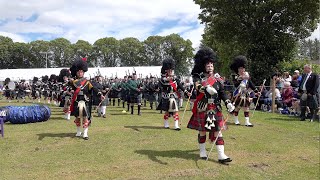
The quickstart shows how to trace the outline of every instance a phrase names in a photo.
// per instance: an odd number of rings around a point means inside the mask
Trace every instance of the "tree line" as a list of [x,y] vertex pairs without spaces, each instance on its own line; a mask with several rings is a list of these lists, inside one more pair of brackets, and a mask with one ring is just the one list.
[[179,34],[172,34],[167,36],[150,36],[145,40],[141,42],[137,38],[131,37],[118,40],[112,37],[107,37],[99,39],[92,44],[83,40],[79,40],[73,44],[68,40],[64,38],[58,38],[50,41],[38,40],[27,43],[15,42],[9,37],[0,36],[0,65],[1,69],[30,68],[70,67],[75,57],[79,56],[83,57],[87,57],[89,67],[107,67],[130,66],[160,66],[165,58],[173,58],[176,62],[176,73],[180,75],[188,74],[190,65],[192,62],[193,54],[192,41],[183,39]]
[[312,62],[319,62],[320,64],[320,41],[317,39],[313,39],[315,40],[310,39],[306,40],[307,39],[302,39],[304,40],[299,41],[297,49],[297,55],[296,53],[297,59],[304,60],[308,60]]
[[[270,77],[277,69],[280,63],[290,61],[296,58],[296,55],[300,46],[298,42],[303,39],[307,38],[317,27],[320,17],[320,13],[319,8],[320,4],[320,0],[286,0],[276,1],[254,0],[241,1],[227,0],[193,0],[196,4],[200,5],[201,12],[199,16],[200,21],[205,25],[205,32],[203,36],[202,45],[209,46],[215,50],[220,58],[219,69],[226,75],[230,73],[229,66],[233,57],[240,54],[246,56],[249,61],[247,69],[251,74],[255,83],[261,83],[264,78]],[[312,58],[317,56],[317,52],[310,49],[301,54],[307,54],[307,56]],[[318,53],[320,48],[317,48]],[[317,46],[319,45],[317,40]]]

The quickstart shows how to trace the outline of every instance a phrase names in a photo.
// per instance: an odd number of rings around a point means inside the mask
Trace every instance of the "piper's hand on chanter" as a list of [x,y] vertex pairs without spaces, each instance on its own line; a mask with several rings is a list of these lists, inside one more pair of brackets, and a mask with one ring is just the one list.
[[235,109],[235,107],[230,101],[227,105],[227,109],[229,113],[230,111],[230,113],[234,111]]
[[257,92],[256,94],[255,92],[255,96],[261,96],[261,92]]

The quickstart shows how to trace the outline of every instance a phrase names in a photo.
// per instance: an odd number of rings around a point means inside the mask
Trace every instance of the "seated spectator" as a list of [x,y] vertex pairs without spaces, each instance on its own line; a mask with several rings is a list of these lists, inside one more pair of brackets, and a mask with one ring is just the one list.
[[[267,106],[269,111],[271,111],[272,97],[272,87],[266,94],[267,98],[264,99],[264,105],[266,105]],[[281,94],[278,88],[275,88],[275,103],[279,109],[280,108],[282,107],[280,102],[281,100]]]
[[292,78],[290,74],[288,73],[290,72],[284,72],[283,74],[283,78],[284,82],[291,82],[292,80]]
[[299,86],[298,76],[297,75],[293,75],[292,78],[291,85],[293,89],[296,89],[296,92],[298,90]]
[[302,79],[302,75],[301,77],[299,70],[295,70],[294,73],[295,77],[296,75],[297,77],[298,84],[300,84]]
[[292,106],[293,94],[293,90],[291,86],[290,82],[286,82],[285,81],[284,86],[281,97],[282,97],[283,108],[290,107]]

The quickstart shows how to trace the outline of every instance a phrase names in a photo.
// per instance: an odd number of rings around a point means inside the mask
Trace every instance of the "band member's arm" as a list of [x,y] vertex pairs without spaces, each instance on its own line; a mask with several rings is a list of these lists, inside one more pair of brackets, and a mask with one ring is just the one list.
[[137,87],[133,85],[131,81],[130,80],[127,84],[127,88],[128,86],[129,90],[132,90],[137,91]]
[[100,92],[100,88],[99,90],[95,85],[94,87],[90,81],[88,81],[88,85],[89,91],[92,91],[98,95],[103,96],[101,90]]
[[234,74],[232,76],[231,74],[231,79],[234,86],[237,87],[240,85],[241,81],[238,80],[238,75]]
[[218,94],[219,98],[223,100],[225,104],[228,111],[231,112],[235,109],[235,107],[231,102],[231,101],[228,97],[226,93],[225,94],[224,85],[222,84],[223,83],[219,81],[217,82],[219,86]]
[[185,93],[189,93],[188,92],[183,85],[179,79],[176,80],[178,88],[179,89]]
[[259,91],[250,79],[248,80],[249,88],[250,88],[256,93],[260,92]]

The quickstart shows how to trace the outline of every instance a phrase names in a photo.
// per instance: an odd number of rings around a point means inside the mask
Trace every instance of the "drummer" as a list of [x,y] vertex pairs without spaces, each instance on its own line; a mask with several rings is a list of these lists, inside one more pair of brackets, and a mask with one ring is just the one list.
[[14,97],[15,84],[14,82],[9,79],[11,78],[6,78],[4,84],[4,89],[3,87],[5,94],[5,96],[8,102],[12,102],[11,101]]

